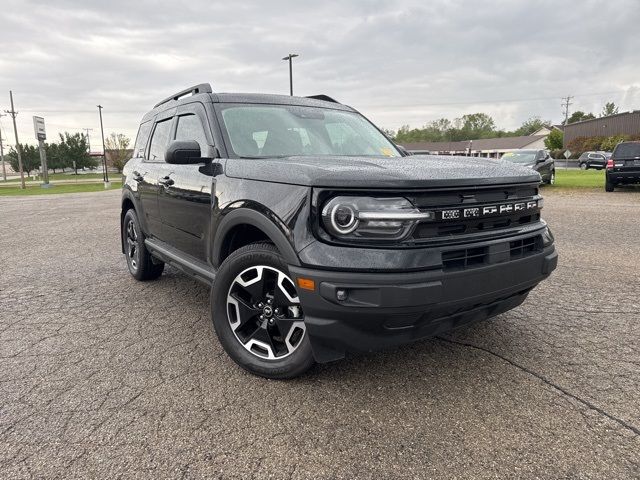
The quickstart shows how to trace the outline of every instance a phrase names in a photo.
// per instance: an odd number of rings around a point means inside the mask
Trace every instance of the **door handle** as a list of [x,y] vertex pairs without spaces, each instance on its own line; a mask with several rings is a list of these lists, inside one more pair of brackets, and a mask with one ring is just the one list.
[[133,180],[135,180],[137,182],[142,182],[144,179],[143,175],[141,174],[137,171],[133,171],[132,174]]
[[170,186],[174,184],[175,183],[173,179],[172,179],[168,176],[164,176],[166,177],[162,177],[158,180],[158,184],[159,184],[165,187],[165,188]]

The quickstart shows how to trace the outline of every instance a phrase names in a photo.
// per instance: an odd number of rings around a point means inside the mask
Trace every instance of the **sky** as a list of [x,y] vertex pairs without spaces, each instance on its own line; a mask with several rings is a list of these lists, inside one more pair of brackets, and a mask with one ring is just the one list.
[[[49,140],[62,131],[81,132],[88,127],[93,151],[101,150],[97,104],[102,104],[105,135],[116,131],[134,139],[140,118],[159,100],[186,87],[207,81],[219,92],[256,92],[288,94],[288,66],[281,58],[291,52],[301,55],[294,60],[294,94],[305,95],[324,93],[359,110],[380,127],[394,130],[405,124],[415,128],[442,117],[453,118],[480,111],[490,114],[499,128],[514,129],[532,115],[560,124],[562,117],[561,97],[574,95],[570,109],[599,113],[606,101],[614,101],[622,111],[640,109],[640,0],[562,1],[349,0],[313,2],[277,0],[265,1],[210,1],[169,2],[102,0],[40,2],[0,0],[3,23],[0,32],[0,112],[9,109],[9,90],[13,90],[20,142],[35,143],[32,115],[44,116]],[[9,116],[0,117],[4,144],[15,142]]]

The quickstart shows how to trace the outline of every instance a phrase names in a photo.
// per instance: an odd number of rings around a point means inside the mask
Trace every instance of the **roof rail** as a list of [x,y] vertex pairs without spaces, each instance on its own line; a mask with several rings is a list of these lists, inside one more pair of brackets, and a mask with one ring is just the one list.
[[317,95],[313,95],[305,97],[307,98],[314,99],[324,101],[326,101],[339,104],[340,102],[327,95],[323,94],[319,94]]
[[190,94],[193,95],[200,93],[212,93],[212,89],[210,83],[204,83],[197,85],[193,86],[174,94],[166,98],[155,105],[154,104],[154,109],[168,102],[177,100],[181,98]]

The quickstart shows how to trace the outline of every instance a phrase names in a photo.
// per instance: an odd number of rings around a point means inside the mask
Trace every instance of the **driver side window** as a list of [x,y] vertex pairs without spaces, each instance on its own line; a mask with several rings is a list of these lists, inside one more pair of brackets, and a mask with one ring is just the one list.
[[203,126],[197,115],[193,114],[186,115],[178,116],[178,124],[177,124],[175,140],[193,140],[197,141],[203,154],[205,153],[208,142]]

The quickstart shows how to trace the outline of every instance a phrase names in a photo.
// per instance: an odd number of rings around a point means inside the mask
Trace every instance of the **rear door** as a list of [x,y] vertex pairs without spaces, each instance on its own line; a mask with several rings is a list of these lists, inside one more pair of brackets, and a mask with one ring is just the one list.
[[158,180],[161,176],[165,165],[164,154],[171,133],[173,116],[173,111],[168,111],[158,115],[155,120],[149,143],[146,150],[144,161],[140,163],[138,170],[133,174],[136,178],[144,222],[147,227],[147,235],[152,237],[163,238],[161,220],[158,202]]
[[[210,163],[203,163],[187,165],[167,165],[166,176],[162,180],[166,185],[159,187],[159,207],[163,224],[163,229],[169,243],[180,250],[200,260],[206,260],[206,248],[211,217],[212,167]],[[176,118],[175,134],[171,138],[177,140],[196,140],[200,146],[201,156],[210,158],[214,157],[214,144],[205,108],[199,101],[178,107]]]

